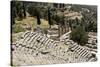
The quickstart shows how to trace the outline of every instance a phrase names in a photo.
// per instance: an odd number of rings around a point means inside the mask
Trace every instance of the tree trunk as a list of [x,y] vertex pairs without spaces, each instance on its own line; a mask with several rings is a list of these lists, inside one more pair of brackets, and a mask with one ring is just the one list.
[[26,2],[23,2],[23,8],[24,18],[26,18],[26,11],[25,4],[24,3]]
[[51,25],[49,25],[50,30],[51,29]]
[[60,37],[60,24],[58,24],[58,37]]

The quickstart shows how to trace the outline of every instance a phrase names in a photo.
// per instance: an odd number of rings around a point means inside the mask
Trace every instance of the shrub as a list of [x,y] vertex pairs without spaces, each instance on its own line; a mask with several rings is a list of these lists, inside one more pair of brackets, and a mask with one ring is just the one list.
[[74,29],[73,29],[70,35],[71,40],[75,41],[76,42],[81,45],[85,45],[87,43],[88,39],[88,35],[86,31],[80,26],[78,26]]

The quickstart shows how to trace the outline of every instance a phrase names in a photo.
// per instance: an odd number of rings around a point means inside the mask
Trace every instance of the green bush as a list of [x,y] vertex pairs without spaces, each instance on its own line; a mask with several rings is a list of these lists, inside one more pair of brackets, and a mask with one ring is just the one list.
[[73,29],[70,35],[71,40],[75,41],[76,42],[81,45],[85,45],[87,43],[88,39],[88,35],[86,31],[80,26],[78,26],[74,29]]
[[26,30],[19,25],[14,25],[12,28],[12,32],[16,33],[23,32]]

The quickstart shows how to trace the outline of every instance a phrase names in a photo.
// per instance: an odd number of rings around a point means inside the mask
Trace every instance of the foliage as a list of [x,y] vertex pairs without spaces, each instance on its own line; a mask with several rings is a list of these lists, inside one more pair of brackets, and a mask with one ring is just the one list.
[[[85,18],[84,16],[81,20],[81,24],[80,24],[83,28],[84,26],[85,31],[90,32],[97,32],[97,21],[95,19],[89,18],[85,16]],[[92,20],[91,21],[91,19],[92,19]]]
[[57,15],[54,15],[53,18],[53,20],[55,20],[57,24],[57,26],[60,22],[61,17]]
[[40,25],[41,23],[40,18],[40,14],[39,9],[36,9],[35,7],[35,15],[37,18],[37,24]]
[[70,35],[71,40],[75,41],[76,42],[81,45],[85,45],[87,43],[88,39],[88,35],[86,31],[80,26],[77,26],[77,28],[73,29]]
[[37,24],[40,25],[41,23],[41,19],[40,21],[41,16],[40,7],[35,7],[31,5],[31,6],[28,7],[28,11],[30,15],[36,17],[37,19]]
[[97,23],[95,22],[90,22],[89,26],[88,27],[89,30],[93,32],[97,32]]
[[26,17],[26,11],[25,6],[26,8],[25,3],[24,1],[18,2],[20,1],[11,1],[11,23],[14,24],[15,24],[15,18],[18,18],[18,20],[21,20]]
[[19,25],[13,25],[12,30],[14,33],[23,32],[26,30]]
[[53,26],[53,21],[52,23],[51,18],[50,8],[48,6],[48,22],[50,26],[50,29],[52,24]]

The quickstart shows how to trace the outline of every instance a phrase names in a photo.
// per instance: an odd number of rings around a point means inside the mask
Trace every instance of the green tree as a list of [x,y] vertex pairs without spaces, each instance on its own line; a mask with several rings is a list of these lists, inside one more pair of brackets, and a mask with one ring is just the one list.
[[88,34],[81,26],[77,26],[77,28],[73,29],[70,35],[71,40],[75,41],[76,42],[81,45],[85,45],[87,43],[88,39]]
[[48,7],[48,22],[50,26],[50,29],[52,24],[53,26],[53,21],[52,23],[51,18],[50,7]]
[[40,21],[41,16],[40,9],[41,8],[37,7],[31,5],[28,7],[28,11],[30,15],[37,18],[37,24],[40,25],[41,23],[41,19]]
[[23,2],[23,8],[24,18],[26,18],[26,11],[25,2]]
[[12,0],[11,3],[11,24],[15,24],[15,20],[16,14],[16,9],[17,8],[13,7],[14,6],[14,2]]
[[60,26],[61,18],[59,15],[54,15],[54,21],[55,19],[57,26],[58,24],[58,35],[60,38],[61,33],[60,35],[61,32],[60,30],[61,24]]
[[11,1],[11,14],[12,18],[11,16],[11,22],[12,20],[14,24],[15,22],[14,23],[15,20],[14,19],[18,17],[18,20],[22,20],[24,16],[25,18],[26,16],[26,11],[25,6],[26,8],[26,3],[22,1],[21,2],[19,1]]
[[88,30],[92,32],[97,32],[97,23],[93,21],[90,21],[88,26]]
[[35,8],[35,15],[37,18],[37,24],[40,25],[41,24],[40,17],[40,10],[37,8]]
[[75,21],[76,25],[79,25],[79,20],[76,16]]

